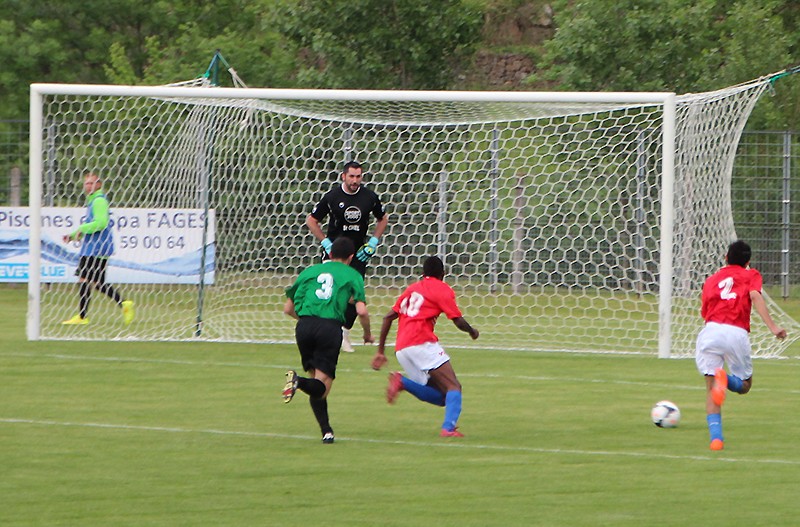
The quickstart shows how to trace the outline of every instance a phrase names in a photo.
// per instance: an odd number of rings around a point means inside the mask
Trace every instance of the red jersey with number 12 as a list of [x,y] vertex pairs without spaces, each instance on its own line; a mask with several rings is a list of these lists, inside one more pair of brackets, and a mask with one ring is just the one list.
[[393,310],[400,315],[396,341],[395,350],[398,351],[407,347],[422,344],[428,342],[437,342],[438,338],[434,333],[435,322],[442,312],[450,319],[461,317],[462,313],[457,305],[454,292],[451,287],[439,279],[425,276],[422,280],[411,285],[404,291],[393,306]]
[[734,265],[728,265],[709,277],[703,285],[701,314],[706,322],[714,322],[736,326],[750,331],[750,325],[752,302],[750,296],[750,291],[762,291],[762,276],[757,270]]

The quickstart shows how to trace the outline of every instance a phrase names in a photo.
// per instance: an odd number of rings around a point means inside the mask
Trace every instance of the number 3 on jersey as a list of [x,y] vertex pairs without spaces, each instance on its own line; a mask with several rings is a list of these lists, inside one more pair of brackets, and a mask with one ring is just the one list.
[[737,293],[733,292],[732,291],[734,285],[734,281],[732,277],[729,277],[724,279],[718,283],[718,287],[721,291],[720,294],[720,298],[724,300],[732,300],[737,298]]
[[425,299],[422,295],[416,292],[412,292],[410,296],[402,300],[400,307],[400,312],[410,317],[414,317],[418,314]]
[[316,296],[321,300],[328,300],[331,298],[333,291],[333,276],[328,273],[321,273],[317,278],[317,282],[321,285],[315,292]]

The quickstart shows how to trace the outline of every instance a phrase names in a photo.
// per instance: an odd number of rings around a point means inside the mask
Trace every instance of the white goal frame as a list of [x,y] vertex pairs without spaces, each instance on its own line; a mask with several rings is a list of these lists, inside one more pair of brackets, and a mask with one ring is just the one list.
[[[319,247],[302,222],[312,206],[337,180],[344,161],[365,162],[367,186],[374,188],[387,206],[391,221],[365,280],[373,317],[390,308],[401,289],[416,277],[421,258],[432,253],[442,257],[464,313],[482,332],[480,344],[450,340],[459,332],[444,323],[438,328],[448,345],[502,350],[654,353],[663,358],[693,356],[696,336],[703,323],[698,311],[703,280],[723,265],[726,246],[737,238],[731,199],[733,165],[741,134],[756,102],[784,72],[709,92],[679,95],[659,92],[474,92],[260,89],[211,87],[205,77],[165,87],[37,84],[30,87],[30,208],[9,213],[27,215],[28,228],[4,232],[14,245],[6,268],[15,281],[27,266],[29,300],[26,332],[29,339],[293,343],[293,323],[280,312],[285,289],[303,267],[319,260]],[[82,214],[80,180],[89,169],[101,173],[110,199],[116,249],[109,262],[110,284],[136,304],[136,321],[125,326],[117,303],[93,293],[90,325],[61,324],[75,313],[79,297],[71,275],[78,260],[77,244],[64,245],[60,239]],[[779,357],[800,335],[800,325],[765,294],[772,318],[791,335],[779,342],[753,313],[751,340],[754,357]],[[18,250],[23,236],[28,236],[28,253]],[[151,216],[177,218],[152,225]],[[760,247],[754,247],[754,267],[759,268]]]
[[669,357],[671,344],[671,313],[673,225],[673,188],[675,164],[676,98],[675,93],[647,92],[617,92],[597,93],[575,92],[476,92],[454,91],[388,91],[210,88],[97,85],[31,84],[30,91],[30,208],[31,213],[29,295],[27,326],[28,340],[40,339],[40,267],[43,160],[43,97],[47,95],[102,96],[134,96],[160,98],[203,98],[208,97],[234,99],[365,101],[428,101],[457,102],[582,103],[659,105],[663,111],[662,144],[660,266],[658,313],[659,318],[658,357]]

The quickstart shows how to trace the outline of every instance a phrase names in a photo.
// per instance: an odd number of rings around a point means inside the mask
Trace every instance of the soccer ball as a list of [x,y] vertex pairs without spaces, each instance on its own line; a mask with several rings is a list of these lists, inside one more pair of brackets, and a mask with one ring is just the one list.
[[667,400],[662,400],[655,404],[651,411],[651,417],[654,424],[661,428],[673,428],[678,426],[681,417],[681,413],[677,405]]

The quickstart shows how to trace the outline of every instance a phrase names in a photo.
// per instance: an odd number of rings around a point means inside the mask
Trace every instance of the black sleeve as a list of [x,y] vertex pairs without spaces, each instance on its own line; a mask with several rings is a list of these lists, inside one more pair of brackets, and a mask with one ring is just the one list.
[[371,212],[377,220],[381,220],[385,215],[385,211],[379,196],[375,192],[374,194],[375,198],[375,202]]
[[312,217],[319,221],[321,221],[330,213],[330,209],[328,201],[328,194],[326,193],[322,198],[313,208],[310,214]]

